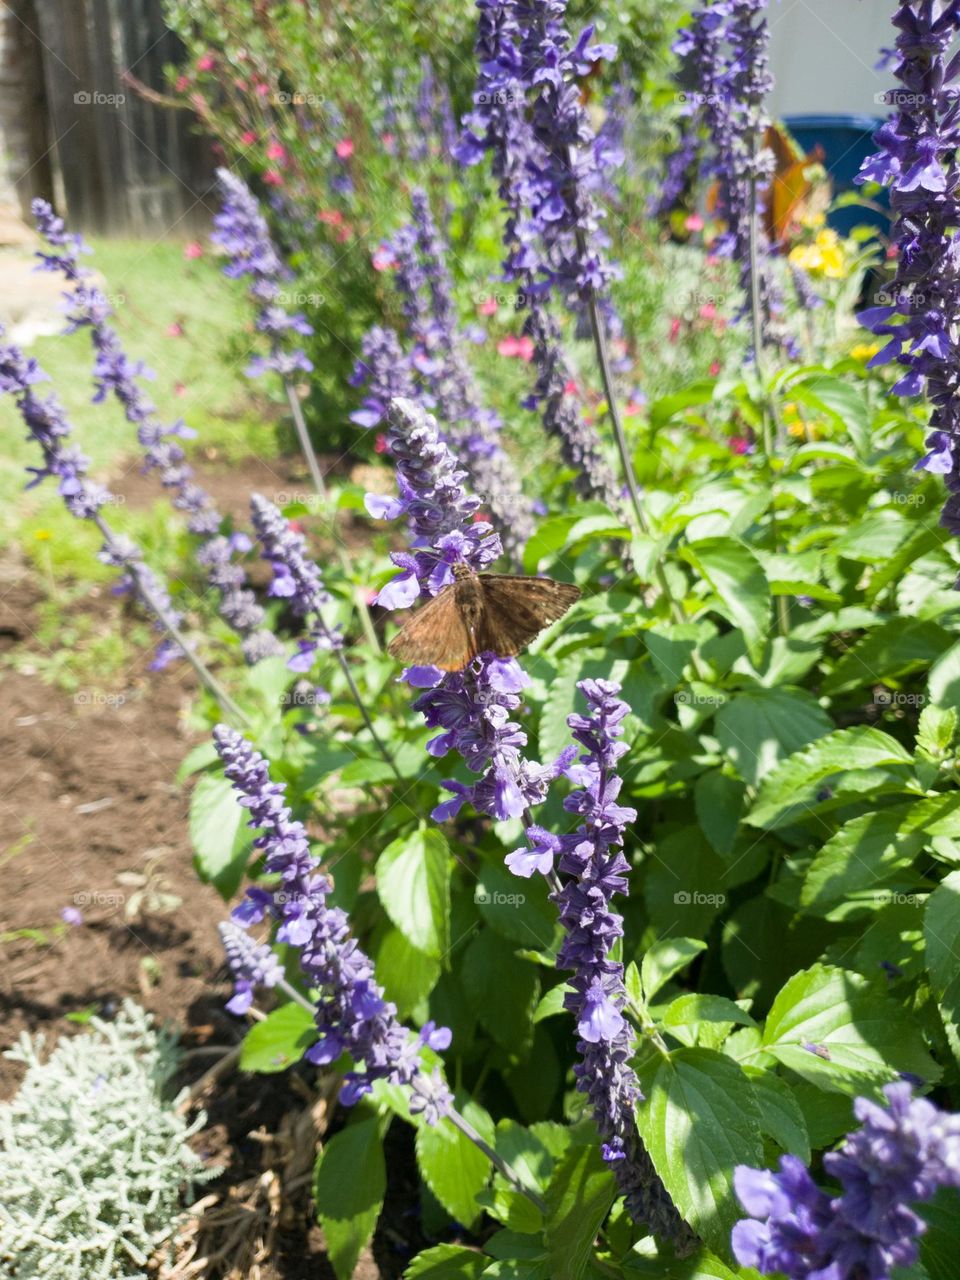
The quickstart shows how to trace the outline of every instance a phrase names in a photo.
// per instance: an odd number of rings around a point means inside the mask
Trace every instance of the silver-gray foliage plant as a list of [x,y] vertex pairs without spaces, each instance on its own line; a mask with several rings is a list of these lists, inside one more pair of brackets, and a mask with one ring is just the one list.
[[82,1280],[145,1276],[148,1258],[183,1218],[181,1192],[214,1175],[186,1143],[206,1121],[202,1113],[190,1124],[175,1110],[179,1099],[167,1097],[167,1088],[179,1062],[174,1040],[167,1032],[154,1030],[150,1015],[128,1000],[113,1023],[94,1018],[88,1033],[62,1038],[45,1062],[40,1059],[44,1038],[25,1035],[5,1056],[26,1064],[27,1072],[17,1096],[0,1106],[0,1276],[24,1280],[36,1277]]

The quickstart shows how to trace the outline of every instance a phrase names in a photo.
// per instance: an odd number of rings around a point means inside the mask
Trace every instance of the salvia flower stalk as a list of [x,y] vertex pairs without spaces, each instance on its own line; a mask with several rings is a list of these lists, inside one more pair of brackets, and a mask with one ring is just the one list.
[[[411,686],[425,690],[413,704],[428,726],[439,730],[426,749],[437,758],[455,750],[479,780],[469,785],[452,780],[443,783],[452,796],[432,812],[438,822],[454,815],[468,799],[478,811],[501,820],[521,816],[530,805],[542,803],[548,785],[564,765],[562,759],[548,768],[526,761],[521,753],[527,739],[520,725],[509,717],[521,706],[520,693],[529,680],[516,660],[487,653],[476,658],[465,671],[445,673],[432,666],[411,666],[404,675]],[[367,506],[370,513],[387,519],[407,515],[413,550],[390,555],[400,571],[379,593],[378,603],[389,609],[408,607],[422,595],[434,596],[453,580],[453,564],[461,563],[478,572],[499,555],[499,539],[488,524],[473,520],[480,503],[464,486],[465,472],[459,469],[449,446],[441,440],[436,421],[416,402],[399,400],[391,404],[389,441],[397,470],[399,497],[394,500],[368,494]]]
[[72,515],[95,524],[104,540],[98,556],[104,563],[121,570],[120,590],[134,593],[154,619],[157,629],[165,633],[151,666],[159,670],[175,657],[184,655],[226,711],[243,721],[244,715],[202,661],[196,656],[180,632],[181,616],[173,607],[165,586],[144,561],[141,550],[131,539],[114,531],[102,515],[102,508],[115,500],[109,490],[89,477],[89,461],[76,446],[70,444],[71,429],[63,407],[55,395],[39,396],[34,387],[49,380],[36,361],[14,344],[0,344],[0,393],[11,394],[28,431],[28,437],[40,447],[43,466],[26,468],[32,477],[27,487],[32,488],[48,477],[56,478],[59,494]]
[[90,251],[79,234],[68,233],[63,222],[48,203],[37,198],[32,204],[37,227],[49,249],[38,253],[43,270],[61,272],[71,288],[67,294],[68,332],[88,327],[96,355],[94,374],[97,390],[93,401],[98,404],[110,393],[119,401],[144,451],[145,472],[156,472],[164,488],[171,492],[174,507],[187,513],[189,531],[203,540],[196,555],[217,595],[220,615],[240,637],[243,655],[250,664],[278,652],[277,640],[263,627],[264,613],[247,584],[244,568],[235,559],[236,552],[248,549],[249,541],[244,534],[221,535],[222,517],[211,497],[196,481],[179,441],[195,434],[181,419],[167,426],[160,421],[156,408],[140,383],[154,376],[144,364],[128,358],[116,331],[108,322],[114,311],[105,295],[89,282],[92,274],[80,264],[80,255]]
[[317,492],[323,498],[326,493],[325,482],[311,441],[293,379],[298,371],[309,373],[314,367],[302,348],[288,346],[290,333],[310,336],[314,330],[302,313],[288,311],[283,304],[281,285],[291,278],[291,273],[276,249],[258,202],[243,180],[223,167],[216,171],[222,199],[221,208],[214,218],[213,242],[223,249],[230,259],[223,273],[234,279],[248,278],[248,291],[258,308],[255,328],[268,339],[269,353],[253,358],[246,371],[251,378],[271,371],[281,378],[304,456]]
[[948,494],[941,522],[953,535],[960,535],[960,341],[955,324],[960,297],[960,245],[957,206],[960,178],[957,149],[960,144],[960,100],[956,59],[946,60],[960,28],[960,1],[901,0],[894,21],[898,31],[894,68],[901,89],[887,96],[898,109],[873,137],[880,150],[864,163],[858,181],[877,181],[888,188],[895,220],[893,235],[899,250],[895,277],[888,289],[894,301],[863,311],[859,320],[887,342],[871,361],[871,367],[896,361],[905,370],[893,390],[900,395],[926,394],[933,407],[925,454],[916,467],[945,477]]
[[[277,927],[276,938],[295,949],[306,984],[318,993],[314,1010],[317,1038],[305,1055],[313,1064],[332,1064],[347,1052],[355,1063],[345,1076],[339,1099],[350,1106],[369,1093],[378,1079],[405,1086],[411,1091],[410,1108],[433,1124],[449,1110],[452,1098],[438,1069],[429,1074],[420,1063],[421,1046],[444,1050],[450,1044],[450,1031],[427,1023],[416,1040],[411,1038],[376,980],[373,964],[352,936],[346,914],[326,901],[333,887],[313,859],[304,825],[292,818],[282,784],[271,781],[267,762],[240,733],[222,724],[214,729],[214,741],[228,777],[249,813],[248,826],[259,832],[253,844],[264,856],[266,873],[277,878],[273,888],[251,887],[233,914],[234,923],[244,929],[269,917]],[[231,932],[228,957],[235,966],[236,988],[232,1004],[236,1012],[248,1007],[257,981],[268,986],[278,976],[258,947],[244,950]]]
[[886,1106],[865,1098],[856,1099],[854,1113],[862,1128],[848,1135],[841,1147],[823,1157],[824,1170],[839,1186],[835,1195],[818,1188],[804,1164],[796,1156],[782,1156],[778,1172],[741,1166],[736,1169],[735,1188],[742,1205],[751,1216],[735,1225],[732,1240],[734,1254],[742,1265],[755,1267],[762,1275],[781,1274],[791,1280],[892,1280],[893,1270],[916,1262],[918,1240],[927,1227],[913,1206],[930,1200],[940,1187],[960,1187],[960,1116],[944,1113],[926,1099],[913,1096],[910,1083],[900,1082],[885,1086]]
[[576,1021],[580,1059],[574,1068],[578,1089],[587,1096],[601,1136],[603,1156],[613,1170],[631,1217],[685,1249],[695,1239],[674,1206],[635,1130],[634,1107],[644,1099],[631,1064],[636,1039],[624,1014],[626,999],[623,965],[610,954],[623,933],[623,920],[612,905],[615,895],[626,894],[629,865],[622,850],[625,829],[636,819],[636,810],[617,804],[622,783],[616,763],[628,748],[621,738],[629,706],[619,697],[620,685],[606,680],[582,680],[577,685],[587,703],[588,715],[572,714],[567,722],[581,750],[580,759],[565,770],[578,785],[564,801],[564,809],[578,818],[577,827],[560,837],[534,825],[526,830],[529,846],[507,856],[506,865],[520,877],[557,870],[563,886],[553,894],[566,936],[557,957],[558,967],[573,971],[564,1003]]
[[[395,371],[391,386],[398,391],[416,375],[425,392],[420,396],[426,406],[436,411],[471,480],[472,487],[488,506],[493,523],[500,533],[504,549],[514,562],[520,562],[522,548],[534,530],[532,502],[524,496],[515,465],[504,450],[501,437],[502,423],[497,414],[482,404],[480,394],[464,352],[464,337],[460,330],[451,278],[446,263],[446,248],[433,217],[426,193],[418,189],[412,193],[413,221],[400,229],[385,247],[395,267],[395,281],[414,345],[411,357]],[[373,368],[363,359],[354,371],[358,382],[369,371],[370,396],[375,407],[383,402],[385,387],[373,388]]]

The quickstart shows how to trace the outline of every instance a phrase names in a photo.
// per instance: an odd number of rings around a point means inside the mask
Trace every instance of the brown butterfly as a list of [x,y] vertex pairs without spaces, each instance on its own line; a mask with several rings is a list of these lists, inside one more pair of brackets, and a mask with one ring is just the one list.
[[454,581],[412,616],[388,647],[390,655],[408,664],[433,665],[445,671],[460,671],[482,652],[492,652],[502,657],[515,656],[545,628],[562,617],[581,595],[580,588],[546,578],[475,572],[463,563],[453,565]]

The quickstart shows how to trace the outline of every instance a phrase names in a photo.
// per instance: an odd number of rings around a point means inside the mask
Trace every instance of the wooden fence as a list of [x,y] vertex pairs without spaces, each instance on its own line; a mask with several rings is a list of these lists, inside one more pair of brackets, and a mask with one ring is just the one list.
[[197,135],[191,114],[144,100],[123,78],[127,71],[153,90],[165,89],[163,67],[181,60],[180,42],[164,25],[160,0],[33,0],[50,140],[70,223],[82,230],[155,236],[186,234],[205,219],[204,199],[211,186],[213,162],[209,141]]

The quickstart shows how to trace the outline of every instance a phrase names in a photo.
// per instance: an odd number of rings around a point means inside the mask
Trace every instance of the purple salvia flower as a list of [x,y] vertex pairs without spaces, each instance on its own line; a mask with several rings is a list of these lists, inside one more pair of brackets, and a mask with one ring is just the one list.
[[113,313],[107,297],[84,281],[92,274],[80,266],[79,254],[89,251],[81,236],[66,233],[64,224],[47,202],[37,199],[32,203],[37,228],[53,252],[38,252],[44,270],[61,272],[73,288],[67,293],[68,333],[88,326],[96,354],[94,403],[100,403],[111,393],[123,407],[127,420],[136,428],[138,440],[144,450],[145,472],[156,472],[163,487],[172,492],[174,507],[187,513],[190,532],[204,539],[196,555],[218,595],[220,616],[241,636],[241,648],[248,663],[279,652],[278,641],[262,627],[265,614],[247,585],[244,569],[234,561],[234,551],[243,549],[240,537],[226,538],[218,533],[223,519],[210,496],[193,479],[194,474],[178,441],[195,434],[180,420],[168,426],[159,421],[156,408],[139,383],[155,376],[142,362],[130,360],[109,320]]
[[234,995],[225,1007],[232,1013],[239,1015],[246,1013],[252,1005],[256,987],[273,988],[283,977],[283,967],[268,943],[259,943],[249,936],[244,929],[232,921],[221,923],[218,927],[227,962],[234,980]]
[[[347,1073],[339,1099],[350,1106],[369,1093],[378,1079],[411,1088],[411,1110],[433,1123],[446,1114],[453,1100],[438,1071],[428,1076],[420,1064],[420,1046],[447,1047],[449,1036],[429,1022],[418,1039],[412,1041],[376,979],[373,964],[352,936],[345,912],[326,903],[333,885],[313,860],[303,824],[292,819],[282,785],[271,781],[266,760],[237,732],[221,724],[214,731],[214,740],[228,777],[250,815],[248,825],[260,833],[253,843],[263,854],[266,873],[279,877],[275,888],[252,887],[232,917],[242,929],[269,916],[277,924],[277,939],[295,949],[306,985],[319,991],[315,1015],[318,1039],[305,1056],[317,1065],[334,1062],[345,1052],[352,1056],[355,1067]],[[240,971],[236,996],[245,1001],[253,975],[248,965]],[[263,971],[264,957],[258,952],[256,962]]]
[[615,481],[595,428],[584,421],[567,389],[574,381],[566,365],[560,345],[558,326],[546,309],[540,279],[542,255],[537,227],[530,221],[525,206],[530,172],[538,172],[547,161],[526,114],[524,85],[521,79],[520,32],[513,4],[495,0],[480,0],[476,45],[478,72],[473,111],[464,119],[465,128],[455,155],[464,164],[478,163],[488,151],[507,216],[504,233],[507,254],[504,276],[518,285],[518,309],[525,309],[524,334],[532,339],[537,376],[536,388],[525,404],[530,409],[541,407],[545,431],[558,440],[563,461],[574,470],[576,490],[585,498],[602,500],[616,512],[621,508]]
[[269,339],[269,355],[254,357],[246,371],[249,377],[257,377],[266,372],[274,372],[287,380],[297,371],[310,372],[314,367],[302,349],[285,350],[284,343],[291,332],[306,336],[313,333],[313,328],[301,313],[288,313],[280,301],[281,283],[291,278],[291,274],[277,252],[258,202],[244,182],[228,170],[221,168],[216,171],[223,204],[215,219],[212,240],[226,252],[230,260],[223,273],[234,279],[249,278],[249,294],[259,307],[255,328]]
[[897,30],[895,74],[902,89],[890,96],[899,109],[873,136],[880,151],[863,163],[859,181],[876,181],[888,187],[895,220],[893,235],[899,249],[895,279],[889,287],[893,302],[868,309],[858,317],[865,326],[888,341],[870,363],[873,367],[896,360],[905,371],[893,390],[900,395],[917,395],[924,391],[933,406],[926,454],[916,468],[945,475],[948,495],[940,524],[960,536],[960,343],[955,329],[960,295],[960,239],[956,230],[960,169],[957,159],[960,125],[956,59],[947,62],[948,53],[960,29],[960,1],[901,0],[894,22]]
[[507,867],[525,878],[537,871],[546,874],[555,864],[563,884],[553,895],[566,936],[558,954],[557,965],[574,973],[564,1003],[576,1021],[580,1059],[574,1068],[578,1089],[588,1097],[603,1143],[603,1155],[612,1168],[632,1217],[659,1235],[688,1245],[694,1238],[674,1206],[636,1133],[633,1108],[643,1099],[631,1062],[636,1040],[623,1012],[626,1004],[623,964],[611,958],[611,951],[623,933],[623,920],[611,905],[616,894],[626,894],[629,866],[622,851],[625,828],[636,819],[636,810],[617,804],[621,783],[616,761],[629,749],[621,740],[628,705],[619,698],[620,685],[606,680],[582,680],[577,685],[587,702],[589,715],[571,714],[567,722],[582,753],[565,771],[579,786],[564,800],[564,809],[580,819],[574,831],[559,838],[533,825],[526,830],[530,847],[507,856]]
[[361,356],[356,363],[350,379],[351,386],[364,387],[366,394],[360,409],[350,414],[351,420],[360,427],[367,429],[381,426],[385,421],[390,401],[396,398],[415,399],[417,394],[411,371],[409,359],[403,352],[395,330],[377,325],[371,328],[361,340]]
[[793,1155],[782,1156],[778,1173],[741,1166],[734,1173],[737,1196],[751,1217],[740,1221],[732,1231],[733,1252],[739,1262],[766,1274],[782,1274],[790,1280],[891,1280],[894,1268],[911,1266],[917,1259],[917,1240],[927,1227],[911,1206],[931,1199],[940,1187],[960,1188],[960,1116],[944,1113],[924,1098],[913,1097],[910,1084],[901,1082],[885,1086],[886,1107],[862,1097],[855,1101],[854,1112],[862,1127],[847,1137],[841,1148],[824,1156],[824,1170],[839,1183],[839,1194],[832,1196],[817,1187],[803,1163]]
[[261,495],[253,494],[251,498],[251,513],[253,526],[261,545],[262,556],[270,563],[274,575],[268,594],[285,602],[297,617],[310,620],[309,638],[300,640],[297,653],[288,663],[289,669],[301,672],[310,670],[316,650],[338,650],[343,644],[338,630],[328,627],[322,609],[332,601],[324,585],[320,569],[309,556],[304,538],[292,528],[275,505]]
[[[28,437],[40,445],[44,466],[26,468],[33,477],[27,487],[33,487],[49,476],[57,479],[59,492],[72,516],[95,522],[105,541],[98,555],[104,563],[124,570],[117,590],[135,592],[155,619],[159,631],[179,627],[181,617],[172,607],[166,588],[145,564],[140,549],[127,536],[115,534],[100,514],[103,506],[113,501],[111,492],[87,476],[89,462],[76,448],[68,444],[71,430],[62,406],[55,395],[39,396],[33,388],[48,378],[35,359],[26,357],[20,348],[12,344],[0,345],[0,392],[12,395],[28,431]],[[176,643],[166,638],[160,645],[152,666],[158,670],[181,652]]]
[[436,420],[415,401],[395,398],[390,406],[388,444],[396,466],[399,495],[396,499],[368,493],[365,501],[368,512],[377,519],[393,519],[403,515],[408,519],[413,552],[391,552],[391,560],[402,571],[381,589],[376,602],[388,610],[411,606],[421,594],[432,596],[453,580],[452,565],[459,560],[479,572],[502,554],[500,539],[488,523],[474,519],[482,504],[465,489],[466,472],[460,469],[448,445],[441,439]]
[[[520,692],[529,681],[516,660],[488,653],[480,655],[465,671],[445,674],[434,667],[410,667],[404,675],[412,686],[425,690],[412,705],[423,713],[426,724],[441,731],[428,745],[429,754],[439,757],[453,750],[462,756],[472,772],[482,775],[475,784],[444,783],[453,796],[433,810],[437,822],[453,816],[468,799],[478,811],[503,819],[521,815],[528,806],[543,802],[548,784],[563,767],[564,759],[547,768],[525,761],[520,753],[527,740],[524,731],[509,717],[521,704]],[[370,513],[391,518],[404,514],[408,517],[413,551],[390,556],[402,572],[381,590],[377,602],[389,609],[411,606],[421,594],[434,595],[453,580],[452,566],[458,562],[480,571],[500,554],[499,540],[488,524],[472,519],[480,504],[464,487],[465,473],[459,469],[448,445],[440,439],[435,421],[415,402],[395,401],[390,409],[390,443],[397,470],[400,499],[366,498]]]
[[534,531],[532,502],[523,495],[515,466],[504,450],[500,440],[502,424],[496,413],[482,405],[476,384],[464,353],[464,339],[458,324],[452,281],[446,265],[446,248],[432,216],[428,198],[422,190],[412,193],[413,221],[394,236],[388,247],[397,266],[395,280],[415,346],[409,363],[426,387],[425,405],[435,411],[470,478],[472,487],[490,509],[492,520],[511,559],[519,562],[524,545]]

